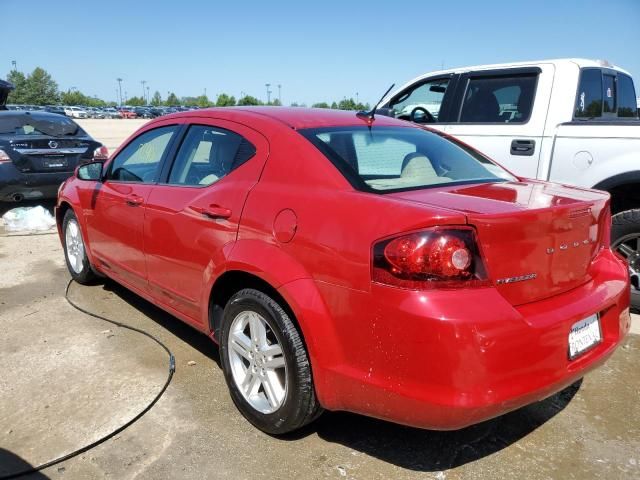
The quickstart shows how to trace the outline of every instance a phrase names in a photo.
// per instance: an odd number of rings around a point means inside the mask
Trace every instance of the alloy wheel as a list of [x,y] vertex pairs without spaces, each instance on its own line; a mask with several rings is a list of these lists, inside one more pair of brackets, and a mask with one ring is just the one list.
[[84,246],[79,226],[75,219],[71,219],[67,222],[65,234],[65,240],[67,256],[70,266],[76,274],[81,274],[84,267],[83,263],[84,259]]
[[230,328],[228,340],[228,354],[233,378],[238,389],[246,401],[256,410],[265,414],[273,413],[281,407],[285,400],[287,392],[287,377],[286,364],[282,348],[273,330],[263,316],[254,311],[247,310],[239,313],[234,319]]

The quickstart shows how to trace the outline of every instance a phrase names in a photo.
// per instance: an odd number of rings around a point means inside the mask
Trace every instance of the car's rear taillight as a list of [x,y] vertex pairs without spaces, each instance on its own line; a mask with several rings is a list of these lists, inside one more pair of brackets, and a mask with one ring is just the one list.
[[4,150],[0,149],[0,163],[7,162],[11,162],[11,160],[10,158]]
[[448,288],[476,287],[489,285],[485,267],[479,251],[474,228],[461,226],[459,227],[438,227],[403,235],[378,242],[373,246],[372,277],[374,282],[406,288],[415,289]]
[[107,160],[108,158],[108,151],[107,147],[103,146],[100,147],[96,149],[95,149],[93,157],[94,160]]

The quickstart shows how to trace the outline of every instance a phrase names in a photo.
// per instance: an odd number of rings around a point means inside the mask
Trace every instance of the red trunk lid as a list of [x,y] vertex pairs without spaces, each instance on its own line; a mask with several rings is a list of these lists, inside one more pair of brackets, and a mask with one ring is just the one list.
[[561,293],[581,285],[589,280],[588,268],[601,245],[604,225],[608,218],[608,194],[599,192],[532,181],[525,181],[438,188],[396,193],[391,195],[410,201],[461,211],[467,216],[467,221],[477,229],[480,246],[491,280],[505,298],[515,306]]

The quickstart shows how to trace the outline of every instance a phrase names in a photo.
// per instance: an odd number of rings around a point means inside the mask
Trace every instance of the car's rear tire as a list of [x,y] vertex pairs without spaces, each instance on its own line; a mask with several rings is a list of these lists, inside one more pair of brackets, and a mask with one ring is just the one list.
[[319,416],[322,410],[316,398],[308,354],[301,336],[289,315],[274,299],[256,289],[245,289],[236,293],[228,302],[224,311],[220,341],[220,356],[224,375],[234,403],[246,419],[259,429],[269,434],[282,434],[299,429]]
[[75,281],[82,284],[89,284],[96,280],[97,277],[93,271],[86,253],[86,249],[78,219],[72,209],[68,209],[64,215],[62,227],[63,239],[63,245],[66,264],[70,274]]
[[612,221],[612,229],[611,234],[612,248],[624,256],[629,264],[629,269],[631,280],[631,306],[636,311],[640,311],[640,209],[636,209],[621,212],[613,216]]

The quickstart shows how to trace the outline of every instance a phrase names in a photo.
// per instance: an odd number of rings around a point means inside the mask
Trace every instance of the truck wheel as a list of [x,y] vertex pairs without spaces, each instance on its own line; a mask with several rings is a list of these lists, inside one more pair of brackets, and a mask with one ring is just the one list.
[[631,282],[631,307],[637,311],[640,311],[640,209],[635,209],[622,212],[613,216],[611,236],[612,242],[612,248],[625,257],[629,265],[629,270]]

